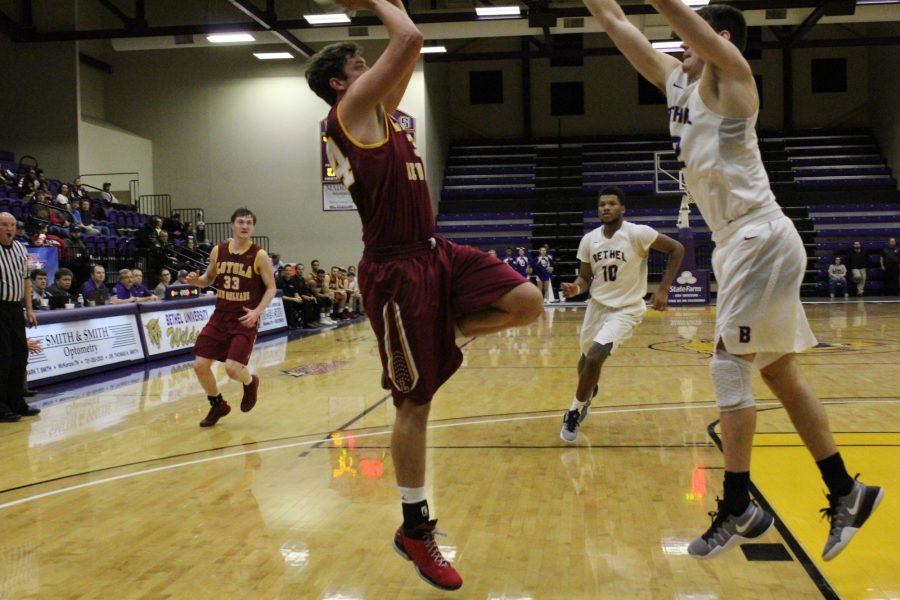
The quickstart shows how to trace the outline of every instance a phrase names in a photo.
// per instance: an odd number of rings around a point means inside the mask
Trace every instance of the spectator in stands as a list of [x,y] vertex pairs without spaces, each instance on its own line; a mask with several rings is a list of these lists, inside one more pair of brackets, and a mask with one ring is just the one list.
[[71,192],[68,184],[64,183],[60,185],[59,191],[55,199],[55,204],[60,207],[68,210],[69,206]]
[[884,291],[886,295],[897,295],[900,287],[900,250],[897,246],[895,238],[890,238],[888,242],[888,246],[881,251],[880,265],[883,272],[884,284]]
[[157,240],[161,231],[161,218],[154,216],[148,219],[144,227],[136,233],[137,243],[140,248],[152,248]]
[[25,231],[25,224],[21,221],[17,221],[16,226],[16,231],[15,240],[24,245],[30,244],[30,239]]
[[55,235],[49,233],[47,225],[41,224],[36,226],[35,232],[32,237],[32,245],[37,246],[50,246],[59,247],[64,245],[63,239]]
[[162,225],[162,229],[169,232],[172,239],[181,237],[184,228],[179,212],[172,212],[169,218],[165,219]]
[[171,284],[171,270],[164,268],[160,270],[159,275],[160,279],[158,285],[154,288],[153,293],[158,299],[164,299],[166,287]]
[[863,296],[866,282],[868,258],[868,254],[861,250],[861,242],[855,241],[849,254],[847,265],[850,271],[857,290],[857,296]]
[[90,197],[84,185],[81,181],[80,177],[76,177],[71,188],[70,200],[76,203],[80,203],[82,200],[86,200],[90,201]]
[[193,236],[186,238],[185,245],[179,250],[184,260],[183,263],[188,270],[196,270],[199,265],[206,266],[207,260],[208,257],[199,251],[194,240]]
[[49,306],[49,301],[51,295],[48,290],[48,273],[43,269],[37,268],[32,270],[29,276],[32,283],[32,305],[35,309]]
[[111,191],[111,182],[104,182],[102,185],[102,190],[100,194],[100,197],[110,204],[118,204],[119,202],[115,195]]
[[847,272],[846,266],[842,264],[840,256],[834,258],[834,262],[828,267],[830,298],[834,299],[836,291],[839,287],[845,298],[849,297],[846,278]]
[[207,237],[205,223],[201,220],[196,223],[195,237],[198,247],[205,252],[210,252],[212,247]]
[[110,293],[104,282],[106,277],[105,268],[101,265],[95,264],[91,266],[90,277],[82,286],[81,293],[87,305],[89,306],[106,304],[110,297]]
[[74,276],[73,272],[67,268],[59,268],[55,273],[55,283],[49,287],[48,291],[52,297],[62,297],[66,298],[66,303],[70,303],[74,304],[76,300],[76,296],[73,292],[72,287]]
[[487,253],[488,254],[496,258],[497,258],[497,253],[495,249],[492,248],[488,250]]
[[107,214],[102,202],[98,201],[93,201],[91,204],[91,211],[93,220],[106,221],[107,219]]
[[20,199],[24,199],[31,198],[37,190],[38,186],[38,182],[35,169],[33,168],[29,168],[25,175],[20,178],[17,187],[17,194]]
[[299,292],[298,284],[296,276],[296,271],[293,265],[285,264],[281,269],[280,273],[276,280],[276,287],[283,292],[282,298],[289,329],[293,330],[302,327],[302,310],[303,300]]
[[277,277],[280,272],[284,267],[281,261],[281,255],[277,253],[272,253],[270,258],[272,265],[273,272]]
[[178,271],[177,278],[177,283],[180,285],[190,285],[188,281],[187,282],[187,277],[189,272],[183,269]]
[[134,280],[132,270],[128,268],[124,268],[119,271],[118,278],[118,282],[113,289],[113,293],[110,298],[110,304],[136,303],[148,301],[157,299],[153,295],[147,296],[140,296],[135,293]]
[[82,228],[76,225],[70,228],[69,233],[69,238],[64,241],[65,246],[70,250],[64,251],[64,256],[67,261],[77,264],[82,264],[90,261],[92,257],[82,238]]
[[72,212],[73,218],[73,222],[82,226],[86,232],[92,235],[108,235],[108,227],[94,224],[94,216],[91,207],[91,201],[88,199],[83,199],[73,204],[73,208]]
[[8,169],[0,168],[0,184],[5,185],[12,186],[16,185],[16,179],[14,174]]
[[148,301],[157,299],[155,295],[143,285],[143,271],[139,268],[136,267],[131,270],[132,274],[132,295],[136,297],[148,299]]
[[181,239],[186,240],[195,238],[195,233],[194,226],[192,222],[189,221],[184,223],[184,227],[183,227]]
[[159,270],[165,267],[169,268],[177,272],[180,268],[180,262],[174,253],[174,249],[169,242],[169,233],[165,230],[161,230],[158,235],[153,241],[151,245],[148,259],[151,265],[154,270]]

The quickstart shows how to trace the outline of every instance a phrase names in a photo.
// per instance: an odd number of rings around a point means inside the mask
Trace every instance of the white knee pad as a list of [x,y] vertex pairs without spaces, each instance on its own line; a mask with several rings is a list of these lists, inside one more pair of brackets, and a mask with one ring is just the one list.
[[717,351],[710,362],[710,369],[717,405],[722,412],[734,411],[752,407],[755,403],[752,390],[752,363],[725,352]]

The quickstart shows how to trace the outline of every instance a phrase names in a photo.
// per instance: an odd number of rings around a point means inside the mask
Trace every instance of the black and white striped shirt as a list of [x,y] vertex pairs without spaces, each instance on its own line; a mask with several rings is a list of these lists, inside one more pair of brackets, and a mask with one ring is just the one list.
[[28,276],[27,253],[24,246],[14,239],[10,247],[0,244],[0,302],[22,302],[25,290],[25,280]]

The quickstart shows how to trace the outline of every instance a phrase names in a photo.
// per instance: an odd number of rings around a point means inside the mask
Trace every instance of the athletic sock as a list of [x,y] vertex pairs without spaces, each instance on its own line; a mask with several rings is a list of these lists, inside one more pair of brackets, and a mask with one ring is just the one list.
[[574,397],[571,405],[569,410],[577,410],[580,412],[588,402],[582,402],[578,400],[577,396],[575,397]]
[[724,510],[735,516],[743,514],[750,502],[749,490],[750,476],[749,472],[733,472],[725,471],[724,478],[724,499],[723,497]]
[[844,496],[850,493],[852,489],[854,481],[847,471],[841,456],[839,452],[838,452],[816,463],[821,473],[823,479],[831,495],[837,497]]
[[211,406],[215,406],[224,400],[223,399],[221,393],[215,396],[208,396],[208,400]]
[[403,525],[404,533],[408,535],[417,527],[422,524],[428,522],[429,518],[429,510],[427,502],[425,498],[425,488],[410,488],[400,487],[401,497],[401,503],[403,515]]

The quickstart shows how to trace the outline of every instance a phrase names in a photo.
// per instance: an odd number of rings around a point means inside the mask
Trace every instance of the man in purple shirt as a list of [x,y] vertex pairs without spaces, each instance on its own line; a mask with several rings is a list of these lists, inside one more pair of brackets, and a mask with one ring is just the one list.
[[110,304],[118,304],[142,302],[156,297],[138,296],[134,285],[132,271],[131,269],[126,268],[120,270],[118,276],[119,282],[113,287],[113,293],[110,300]]
[[106,274],[103,266],[95,264],[91,266],[90,277],[82,286],[81,293],[86,304],[90,306],[92,301],[95,305],[102,305],[106,303],[110,296],[109,289],[105,286],[104,282]]
[[132,296],[139,298],[146,298],[150,301],[155,300],[156,296],[142,284],[143,280],[143,274],[140,268],[131,269],[133,283],[132,284]]

